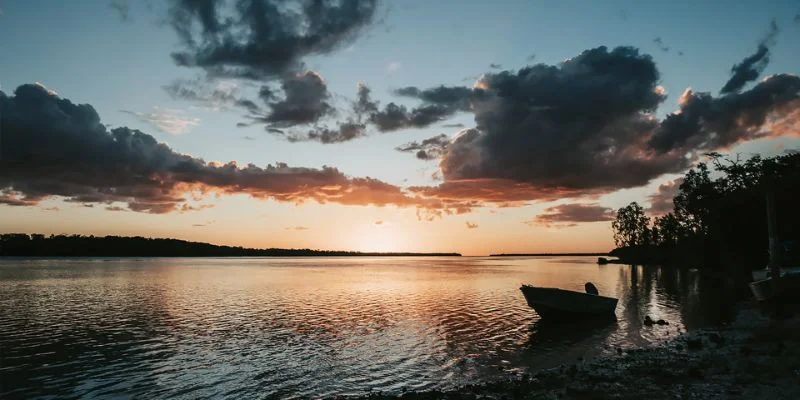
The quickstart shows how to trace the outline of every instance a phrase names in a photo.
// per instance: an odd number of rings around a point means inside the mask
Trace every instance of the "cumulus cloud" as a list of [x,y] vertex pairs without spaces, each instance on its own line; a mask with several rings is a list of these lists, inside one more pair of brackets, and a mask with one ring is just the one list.
[[132,115],[142,122],[145,122],[155,127],[159,130],[166,133],[174,135],[179,135],[187,132],[199,125],[200,119],[187,115],[185,111],[158,107],[153,107],[152,111],[148,112],[141,112],[125,110],[121,110],[121,112]]
[[735,93],[739,91],[749,82],[756,80],[767,66],[769,62],[770,48],[774,43],[779,30],[776,20],[772,19],[770,29],[766,36],[761,40],[755,53],[747,57],[741,62],[735,65],[731,69],[731,77],[719,92],[723,94],[730,93]]
[[[659,85],[660,75],[652,58],[631,47],[599,48],[588,50],[557,65],[538,64],[518,70],[484,74],[473,87],[435,87],[427,90],[411,87],[395,90],[398,95],[413,97],[446,110],[468,111],[474,114],[476,126],[462,131],[441,149],[439,166],[445,182],[437,186],[408,188],[426,197],[468,202],[521,202],[572,197],[596,196],[623,188],[638,187],[663,174],[683,172],[701,154],[748,140],[771,136],[796,135],[800,126],[799,78],[792,75],[777,75],[766,78],[749,90],[717,97],[707,93],[686,92],[680,97],[679,110],[660,121],[654,113],[667,97],[664,88]],[[423,144],[412,142],[398,150],[421,151]],[[426,150],[422,158],[431,158]]]
[[560,228],[576,226],[579,223],[610,221],[616,217],[615,211],[611,208],[600,206],[596,203],[586,204],[574,203],[576,204],[565,204],[547,208],[543,213],[538,215],[533,220],[524,222],[530,225],[539,225],[551,228]]
[[365,27],[372,22],[377,8],[377,0],[336,1],[332,0],[243,0],[235,2],[231,0],[175,0],[170,11],[169,23],[180,38],[181,49],[171,54],[173,61],[180,66],[201,68],[210,76],[252,79],[271,79],[289,73],[296,73],[306,69],[302,58],[313,55],[324,55],[351,43]]
[[466,228],[469,229],[475,229],[479,227],[480,226],[476,223],[472,223],[468,221],[465,221]]
[[396,147],[396,150],[402,152],[410,152],[415,154],[418,159],[423,160],[430,160],[439,158],[446,148],[450,141],[447,135],[443,134],[426,139],[420,142],[414,141],[401,146]]
[[[452,87],[440,86],[434,88],[421,90],[416,87],[406,87],[395,90],[394,93],[399,96],[410,97],[422,100],[423,104],[417,107],[410,109],[403,105],[399,105],[393,102],[388,104],[381,110],[372,111],[368,120],[381,132],[386,132],[409,128],[423,128],[448,118],[460,111],[468,111],[472,93],[471,89],[463,87]],[[374,108],[377,109],[377,103],[373,102]]]
[[[318,126],[324,118],[334,115],[336,110],[331,102],[332,96],[321,76],[308,68],[304,60],[308,56],[323,55],[350,44],[373,21],[377,6],[377,0],[356,0],[350,1],[322,0],[174,0],[169,12],[168,22],[180,38],[180,49],[170,54],[177,65],[202,70],[206,76],[193,80],[178,80],[163,88],[173,97],[193,101],[216,109],[237,108],[247,112],[248,121],[236,125],[265,124],[267,129],[314,125],[313,135],[294,133],[286,137],[297,140],[315,140],[334,143],[353,137],[352,126],[342,127],[338,138],[331,140],[334,129]],[[233,87],[219,88],[220,82],[234,82]]]
[[444,209],[458,205],[415,197],[400,188],[372,178],[350,178],[334,167],[310,168],[291,167],[283,163],[261,167],[251,164],[240,166],[233,162],[227,163],[210,162],[177,152],[143,132],[123,127],[107,129],[91,104],[73,104],[37,85],[21,85],[11,97],[0,91],[0,110],[3,116],[3,145],[0,149],[0,203],[21,206],[34,205],[49,197],[58,196],[68,201],[91,205],[99,203],[108,205],[125,204],[130,211],[157,213],[189,211],[207,206],[191,203],[210,194],[247,194],[255,198],[297,203],[313,201],[352,205],[396,206]]
[[[424,128],[444,120],[461,111],[469,111],[470,101],[474,95],[473,90],[465,87],[449,87],[443,86],[422,90],[415,87],[407,87],[394,90],[395,95],[414,98],[423,102],[419,106],[411,108],[391,102],[381,109],[379,102],[372,99],[370,88],[359,82],[356,100],[351,102],[349,109],[344,113],[344,122],[340,122],[337,129],[318,124],[304,132],[275,132],[291,141],[315,141],[325,144],[340,143],[369,135],[370,126],[380,132],[388,132],[410,128]],[[306,113],[319,119],[325,115],[331,115],[335,112],[332,106],[321,108],[315,106],[315,99],[328,99],[327,95],[320,95],[299,103],[313,110],[325,110],[325,113]],[[252,117],[256,120],[269,122],[267,118]],[[310,124],[313,120],[309,118],[299,122]]]
[[300,125],[307,125],[333,113],[335,109],[329,102],[330,94],[324,81],[320,75],[312,71],[305,71],[294,76],[284,79],[281,85],[285,98],[269,103],[270,112],[264,117],[259,119],[273,127],[282,128]]
[[[315,127],[304,133],[293,132],[286,137],[291,142],[315,141],[324,144],[330,144],[346,142],[366,135],[366,125],[350,121],[348,122],[340,123],[338,127],[333,129],[325,127]],[[280,132],[279,135],[285,135],[285,132]]]
[[660,76],[652,58],[631,47],[619,47],[612,50],[601,47],[586,51],[556,66],[540,64],[523,68],[516,72],[508,71],[484,75],[473,90],[471,109],[475,116],[476,128],[464,130],[446,149],[439,164],[446,181],[497,179],[532,185],[535,193],[588,193],[642,185],[654,177],[667,172],[676,172],[689,165],[683,154],[656,154],[646,149],[646,140],[659,124],[652,114],[665,97],[663,89],[658,84]]
[[800,76],[785,74],[779,74],[768,77],[749,90],[739,93],[730,93],[721,97],[715,97],[705,92],[696,93],[688,88],[681,96],[679,110],[667,116],[649,142],[650,147],[660,153],[695,151],[707,152],[728,147],[747,140],[788,135],[798,135],[796,127],[800,126]]
[[663,215],[673,211],[674,204],[673,201],[674,197],[679,193],[680,186],[683,182],[683,178],[677,178],[679,179],[672,180],[660,185],[656,190],[656,192],[648,197],[651,205],[648,211],[650,215],[657,216]]

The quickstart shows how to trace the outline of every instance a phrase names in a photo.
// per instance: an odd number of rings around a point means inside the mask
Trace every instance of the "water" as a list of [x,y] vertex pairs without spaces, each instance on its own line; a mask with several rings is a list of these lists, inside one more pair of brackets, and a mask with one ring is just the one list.
[[[109,397],[176,398],[221,397],[305,397],[448,388],[468,383],[492,380],[631,347],[654,344],[674,336],[681,330],[723,324],[732,316],[726,298],[694,271],[594,264],[595,257],[453,258],[293,258],[0,260],[0,398],[55,396],[62,398]],[[616,322],[603,325],[564,326],[542,323],[527,305],[518,289],[521,283],[581,290],[586,281],[594,282],[601,294],[619,297]],[[642,327],[645,314],[668,320],[669,326]]]

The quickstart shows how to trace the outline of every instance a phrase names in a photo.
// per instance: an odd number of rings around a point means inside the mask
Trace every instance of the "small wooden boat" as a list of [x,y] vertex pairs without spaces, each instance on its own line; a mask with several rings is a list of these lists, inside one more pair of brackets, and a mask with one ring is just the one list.
[[796,303],[800,301],[800,272],[796,271],[787,271],[781,273],[779,284],[780,286],[780,293],[775,294],[772,277],[768,277],[750,283],[750,289],[757,301],[761,302],[776,301],[780,301]]
[[774,193],[769,189],[766,194],[767,218],[769,241],[769,264],[768,269],[753,271],[754,281],[749,284],[752,293],[756,300],[763,303],[791,303],[796,304],[800,303],[800,272],[795,268],[781,268],[780,257],[781,252],[787,250],[781,248],[777,233],[777,224],[774,200]]
[[554,288],[546,288],[522,285],[521,290],[529,306],[535,310],[541,318],[553,319],[570,318],[605,317],[615,317],[615,310],[618,300],[614,298]]
[[[770,277],[771,273],[770,269],[768,266],[767,268],[754,270],[751,272],[753,281],[757,281],[764,280]],[[780,270],[782,275],[780,276],[800,274],[800,267],[791,267],[789,268],[781,268]]]

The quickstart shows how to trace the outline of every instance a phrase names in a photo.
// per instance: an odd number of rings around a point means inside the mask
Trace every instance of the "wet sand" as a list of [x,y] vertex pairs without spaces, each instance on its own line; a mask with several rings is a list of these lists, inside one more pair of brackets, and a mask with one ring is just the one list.
[[729,326],[711,330],[691,331],[658,347],[625,350],[618,349],[618,354],[543,371],[506,381],[463,387],[450,391],[433,391],[398,395],[366,394],[361,398],[380,399],[587,399],[794,399],[800,398],[800,316],[779,320],[770,319],[753,303],[741,305],[736,320]]

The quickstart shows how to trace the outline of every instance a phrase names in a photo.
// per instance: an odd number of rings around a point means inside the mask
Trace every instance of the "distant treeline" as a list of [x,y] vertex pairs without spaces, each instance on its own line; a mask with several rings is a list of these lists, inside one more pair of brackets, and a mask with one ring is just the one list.
[[800,153],[792,153],[765,159],[756,156],[747,160],[732,159],[716,154],[710,154],[713,170],[706,163],[700,163],[683,177],[677,193],[674,197],[672,211],[654,218],[647,215],[644,208],[634,202],[620,209],[612,225],[617,246],[610,254],[630,263],[649,263],[686,265],[741,273],[742,280],[750,276],[747,271],[757,268],[764,268],[768,261],[767,192],[772,193],[777,217],[777,234],[781,245],[780,254],[775,255],[783,265],[798,265],[800,259]]
[[511,253],[491,254],[490,257],[509,257],[532,256],[606,256],[610,254],[606,252],[607,253]]
[[416,253],[404,252],[390,253],[316,250],[310,249],[283,249],[275,248],[261,249],[227,246],[220,246],[207,243],[187,241],[176,239],[110,236],[101,237],[76,235],[54,235],[9,233],[11,234],[0,234],[0,256],[63,257],[75,256],[80,257],[215,257],[260,256],[285,257],[300,256],[460,256],[460,253]]

